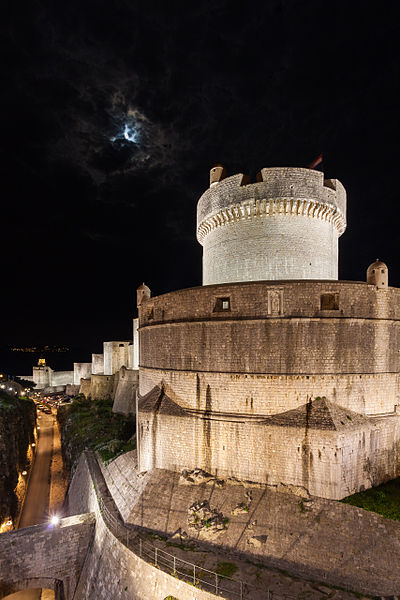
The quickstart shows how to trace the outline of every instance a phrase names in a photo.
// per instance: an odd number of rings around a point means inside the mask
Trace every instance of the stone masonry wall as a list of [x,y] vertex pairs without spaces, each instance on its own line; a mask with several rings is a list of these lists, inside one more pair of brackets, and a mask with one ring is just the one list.
[[237,221],[212,230],[205,238],[203,244],[203,285],[231,282],[263,280],[300,279],[322,279],[333,280],[338,278],[338,233],[331,223],[311,218],[307,216],[280,215],[269,216]]
[[51,528],[46,524],[27,528],[2,534],[0,538],[0,598],[26,587],[41,587],[43,581],[46,587],[57,590],[57,582],[62,582],[65,600],[71,600],[88,550],[94,525],[93,515],[86,514],[62,519],[58,527]]
[[132,342],[126,341],[112,341],[103,343],[104,351],[104,375],[112,375],[118,372],[122,366],[129,367],[130,361],[130,352],[129,347]]
[[197,235],[199,242],[203,244],[203,284],[272,279],[337,279],[338,236],[345,230],[346,194],[342,185],[336,180],[323,181],[323,174],[312,170],[291,168],[271,168],[262,170],[262,182],[245,185],[241,174],[223,180],[207,190],[199,200],[197,214]]
[[[106,525],[95,494],[93,476],[89,471],[85,456],[83,454],[71,483],[68,497],[70,514],[79,513],[83,510],[89,509],[95,513],[96,519],[95,535],[88,558],[76,589],[73,600],[109,600],[114,597],[123,600],[163,600],[169,596],[173,596],[182,600],[193,600],[194,588],[180,580],[160,570],[143,560],[124,546],[111,532]],[[96,485],[106,502],[108,508],[118,516],[112,501],[107,501],[108,490],[103,482],[99,470],[100,475],[95,478]],[[216,596],[207,592],[195,589],[195,600],[215,600]]]
[[106,375],[98,374],[96,375],[92,375],[90,382],[90,396],[94,399],[100,400],[110,398],[114,397],[113,396],[116,375]]
[[304,487],[310,494],[326,498],[339,499],[400,475],[400,420],[398,416],[366,420],[361,424],[353,426],[351,413],[347,418],[342,431],[310,429],[295,427],[274,426],[265,422],[241,418],[224,418],[210,414],[199,415],[165,414],[161,410],[155,414],[141,411],[139,403],[139,458],[140,470],[146,471],[152,468],[159,468],[177,471],[201,468],[220,477],[234,477],[242,480],[274,485],[284,484]]
[[152,369],[141,367],[140,372],[140,392],[143,396],[156,386],[164,386],[167,393],[177,404],[185,408],[196,410],[206,410],[207,401],[211,411],[230,414],[235,413],[254,416],[275,414],[301,406],[311,399],[323,396],[342,406],[361,414],[378,414],[393,413],[399,403],[400,377],[397,373],[390,374],[306,375],[274,375],[254,373],[221,373]]
[[[228,527],[211,541],[210,549],[225,552],[231,561],[247,559],[254,562],[276,567],[315,581],[343,587],[374,596],[400,596],[400,524],[372,513],[334,501],[315,498],[302,504],[299,496],[266,488],[226,481],[221,485],[211,482],[207,484],[189,485],[181,482],[180,474],[162,470],[153,470],[143,474],[136,469],[134,455],[122,463],[120,457],[102,469],[112,494],[117,496],[118,508],[128,523],[170,536],[180,529],[196,540],[199,534],[192,529],[188,529],[187,510],[192,504],[206,499],[229,519]],[[83,573],[75,600],[96,598],[103,600],[117,596],[122,600],[164,600],[169,594],[183,600],[205,600],[200,591],[175,580],[134,557],[129,557],[124,547],[114,538],[108,539],[109,532],[97,529],[92,555],[87,562],[88,570]],[[77,511],[84,510],[88,503],[94,500],[93,481],[88,472],[86,462],[82,458],[72,482],[70,495],[77,503]],[[243,501],[249,510],[235,515],[232,510]],[[261,536],[264,542],[255,547],[248,542],[254,536]],[[186,560],[196,562],[199,548],[194,552],[187,552]],[[99,528],[103,527],[101,515],[96,512]],[[93,510],[97,511],[96,506],[91,504]]]
[[73,380],[74,385],[79,385],[82,378],[86,379],[91,377],[92,369],[92,364],[91,362],[89,363],[74,363],[74,382]]
[[136,410],[136,403],[135,399],[138,386],[139,373],[138,370],[128,369],[122,366],[119,372],[118,379],[114,396],[113,411],[114,412],[127,415],[130,414],[135,414]]
[[[162,382],[169,387],[168,393],[182,406],[198,409],[204,406],[206,389],[210,388],[214,411],[268,414],[283,411],[306,402],[308,398],[325,395],[331,400],[362,414],[391,413],[399,402],[398,374],[400,369],[400,289],[376,290],[374,286],[360,283],[320,282],[259,282],[200,287],[167,294],[145,301],[139,309],[140,329],[140,392],[142,396]],[[332,310],[321,309],[321,296],[328,294],[337,302]],[[229,310],[216,310],[220,299],[229,299]]]

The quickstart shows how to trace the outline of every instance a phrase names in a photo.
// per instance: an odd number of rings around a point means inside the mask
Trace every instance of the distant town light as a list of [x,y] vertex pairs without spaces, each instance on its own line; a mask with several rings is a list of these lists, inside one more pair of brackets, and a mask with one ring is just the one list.
[[21,476],[26,476],[27,475],[27,471],[25,470],[24,471],[23,470],[21,474],[23,475]]
[[11,518],[11,517],[7,519],[2,523],[0,525],[0,533],[5,533],[3,532],[11,531],[13,528],[13,522]]
[[36,447],[34,446],[37,444],[33,443],[31,445],[32,447]]

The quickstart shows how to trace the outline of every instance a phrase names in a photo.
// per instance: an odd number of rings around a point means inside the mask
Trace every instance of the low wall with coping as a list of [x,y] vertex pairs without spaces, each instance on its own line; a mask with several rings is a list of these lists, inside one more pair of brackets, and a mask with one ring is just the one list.
[[94,516],[90,514],[82,514],[62,519],[58,527],[49,527],[49,525],[38,525],[6,533],[0,534],[0,599],[19,590],[44,587],[55,590],[57,599],[72,600],[74,593],[89,547],[94,526]]
[[[126,547],[124,543],[114,535],[104,520],[105,511],[112,513],[115,519],[119,518],[118,512],[108,492],[98,466],[93,463],[89,465],[87,456],[83,453],[70,486],[68,497],[68,508],[70,513],[81,512],[85,506],[91,507],[96,517],[95,534],[91,548],[74,595],[73,600],[109,600],[116,597],[120,600],[162,600],[171,595],[182,600],[215,600],[218,596],[195,588],[146,562]],[[96,490],[104,503],[101,510]]]

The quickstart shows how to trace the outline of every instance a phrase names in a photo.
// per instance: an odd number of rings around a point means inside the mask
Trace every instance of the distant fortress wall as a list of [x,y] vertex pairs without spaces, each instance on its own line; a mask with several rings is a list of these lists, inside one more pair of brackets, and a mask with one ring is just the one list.
[[92,370],[92,364],[91,362],[89,363],[74,363],[74,382],[73,380],[74,385],[79,385],[82,378],[88,378],[91,376]]
[[103,353],[101,354],[92,354],[92,374],[99,374],[104,373],[104,355]]
[[107,342],[104,342],[104,375],[112,375],[118,372],[122,366],[129,368],[131,363],[131,352],[130,348],[132,345],[132,341],[111,341]]

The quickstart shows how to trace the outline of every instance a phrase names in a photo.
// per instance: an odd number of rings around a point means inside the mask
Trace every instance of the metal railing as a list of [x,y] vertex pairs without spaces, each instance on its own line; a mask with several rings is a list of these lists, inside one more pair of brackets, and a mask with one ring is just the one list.
[[[115,537],[129,549],[142,559],[169,574],[198,588],[212,593],[218,596],[223,596],[234,599],[244,600],[247,586],[243,581],[222,575],[180,558],[156,546],[139,536],[136,531],[131,529],[124,524],[111,513],[95,487],[101,513],[104,521]],[[268,591],[267,599],[272,598]]]
[[[245,600],[251,592],[256,590],[256,587],[237,579],[222,575],[183,559],[158,547],[141,537],[136,528],[130,527],[112,513],[108,508],[98,488],[89,456],[87,454],[87,464],[92,480],[100,511],[104,522],[113,535],[132,552],[148,563],[165,572],[199,589],[233,600]],[[263,591],[265,600],[296,600],[296,596],[276,594],[268,589]],[[114,505],[114,500],[110,500]]]

